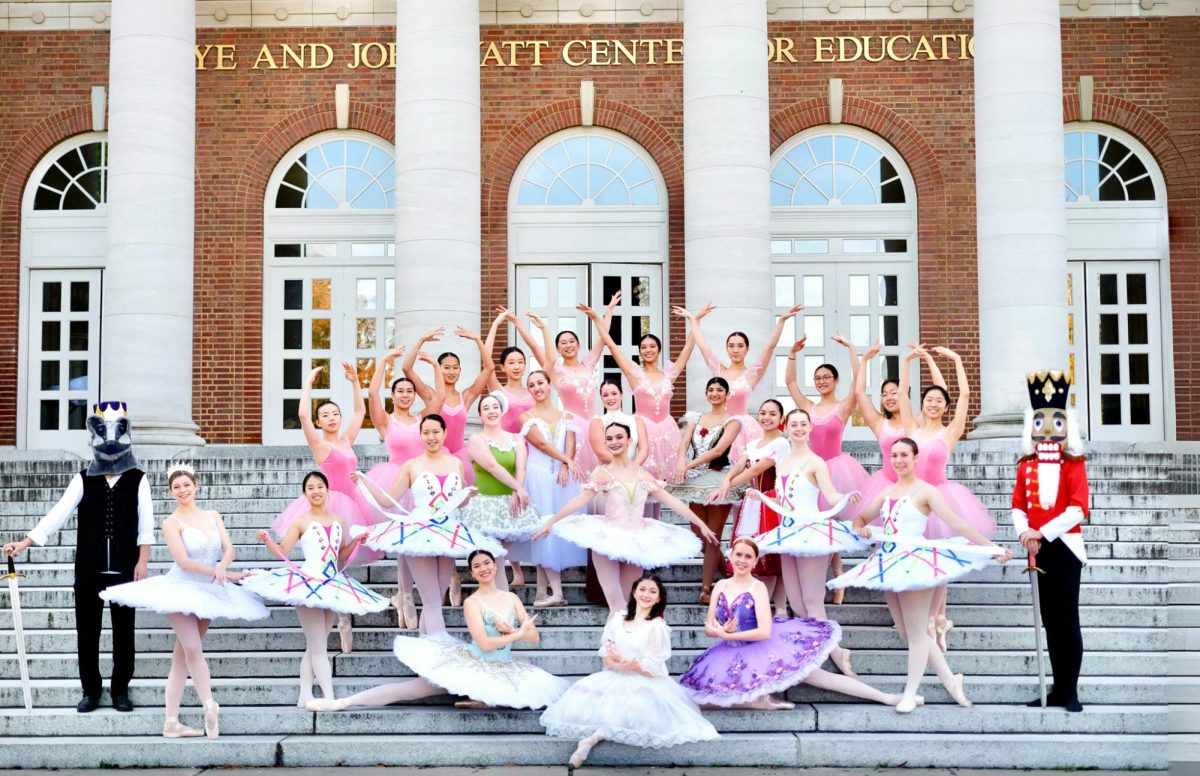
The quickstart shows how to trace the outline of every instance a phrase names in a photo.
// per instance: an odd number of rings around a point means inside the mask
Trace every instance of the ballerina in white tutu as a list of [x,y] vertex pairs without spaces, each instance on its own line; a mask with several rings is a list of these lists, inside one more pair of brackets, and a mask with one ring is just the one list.
[[[265,598],[295,606],[307,647],[301,665],[298,707],[303,707],[311,700],[314,676],[326,698],[333,698],[331,666],[327,650],[327,634],[337,616],[378,612],[387,608],[389,601],[342,572],[362,540],[362,534],[344,542],[347,530],[344,518],[329,511],[326,506],[329,492],[327,480],[321,472],[315,471],[306,475],[303,481],[304,494],[310,505],[310,511],[295,517],[284,533],[282,541],[278,545],[267,531],[258,531],[258,538],[275,555],[285,561],[283,566],[267,570],[257,569],[246,572],[240,584]],[[288,553],[298,543],[305,559],[299,566],[288,560]]]
[[631,584],[631,593],[624,611],[612,613],[604,629],[599,650],[605,669],[578,680],[541,715],[540,721],[549,736],[580,740],[568,763],[571,769],[580,767],[597,744],[604,740],[640,747],[663,748],[717,738],[718,734],[682,688],[670,678],[667,666],[671,653],[670,629],[663,618],[667,603],[666,590],[657,576],[645,574]]
[[[175,565],[165,574],[107,588],[100,593],[101,598],[126,606],[164,614],[176,636],[165,692],[165,718],[162,736],[170,738],[206,736],[216,739],[219,733],[219,708],[213,697],[209,669],[203,653],[202,641],[210,623],[214,618],[256,620],[267,618],[270,613],[257,597],[231,583],[239,580],[242,575],[228,570],[234,558],[234,549],[219,513],[200,509],[195,502],[197,484],[194,471],[186,465],[176,464],[168,473],[168,486],[178,505],[162,526],[165,541]],[[204,732],[181,724],[177,718],[189,674],[204,707]]]
[[556,701],[570,683],[510,654],[515,642],[537,644],[540,638],[532,616],[528,615],[518,595],[496,588],[497,575],[504,573],[487,550],[476,550],[467,558],[470,571],[479,588],[464,601],[464,615],[472,641],[468,644],[452,638],[437,639],[396,636],[393,651],[399,660],[417,673],[419,678],[377,686],[341,700],[315,701],[309,707],[317,711],[337,711],[356,706],[378,707],[443,694],[465,695],[472,700],[455,704],[461,707],[541,708]]
[[[701,542],[689,531],[677,525],[644,517],[644,503],[651,493],[663,505],[689,520],[706,542],[719,545],[719,538],[681,501],[667,492],[666,486],[629,460],[630,428],[619,422],[611,422],[605,430],[606,443],[613,458],[613,462],[597,468],[579,495],[562,506],[533,536],[534,541],[552,534],[592,551],[598,579],[610,609],[615,612],[625,608],[626,597],[623,593],[645,568],[656,568],[680,562],[701,552]],[[599,494],[604,494],[605,515],[572,514],[591,502]]]
[[[891,462],[899,480],[871,501],[853,522],[854,531],[881,544],[862,564],[827,583],[832,588],[856,587],[897,592],[901,619],[896,624],[908,639],[908,675],[902,698],[895,711],[907,714],[921,703],[917,691],[927,667],[931,665],[951,696],[960,706],[971,707],[963,688],[963,674],[953,674],[940,650],[933,647],[927,625],[929,608],[934,589],[997,560],[1001,565],[1011,559],[1011,552],[995,545],[982,533],[954,512],[938,488],[916,477],[918,444],[907,436],[892,443]],[[926,539],[925,531],[930,512],[936,512],[958,536],[947,539]],[[884,520],[882,529],[866,525],[878,516]]]

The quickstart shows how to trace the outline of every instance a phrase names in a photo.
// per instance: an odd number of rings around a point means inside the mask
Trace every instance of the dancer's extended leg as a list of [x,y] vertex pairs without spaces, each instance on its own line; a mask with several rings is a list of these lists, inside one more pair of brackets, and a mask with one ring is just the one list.
[[593,560],[598,580],[603,590],[606,602],[612,612],[619,612],[625,610],[627,600],[622,588],[621,564],[619,562],[597,553],[593,552]]
[[297,608],[298,618],[306,639],[307,651],[313,675],[325,698],[333,699],[332,674],[331,664],[328,656],[327,641],[330,625],[327,614],[335,614],[325,610],[301,606]]

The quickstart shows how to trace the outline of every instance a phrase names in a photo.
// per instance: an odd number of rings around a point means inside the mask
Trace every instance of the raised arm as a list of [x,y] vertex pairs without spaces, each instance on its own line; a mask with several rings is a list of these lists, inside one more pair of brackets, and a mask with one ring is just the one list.
[[751,389],[755,388],[761,380],[763,375],[768,371],[767,366],[771,361],[782,334],[786,321],[794,317],[804,308],[797,304],[779,316],[768,342],[760,354],[758,359],[755,363],[756,369],[752,369],[754,374],[748,375]]
[[[841,335],[836,335],[830,339],[835,342],[842,345],[848,349],[851,366],[851,386],[857,384],[862,369],[862,365],[853,342]],[[844,425],[853,413],[857,401],[855,392],[852,388],[838,403],[835,412]]]
[[[402,363],[402,373],[413,382],[418,396],[428,405],[434,393],[434,389],[429,386],[417,373],[414,367],[419,353],[426,343],[438,341],[444,334],[444,328],[438,327],[423,334],[407,352]],[[434,376],[435,382],[441,382],[435,366],[435,372]]]
[[457,336],[475,342],[478,348],[480,359],[480,371],[474,382],[463,394],[464,404],[470,405],[481,395],[486,391],[490,377],[494,374],[495,366],[490,353],[481,337],[475,332],[461,326],[456,329]]
[[619,303],[622,295],[619,291],[613,295],[606,307],[605,312],[602,318],[596,325],[597,331],[603,331],[605,336],[598,337],[591,347],[588,356],[588,364],[593,365],[598,361],[606,341],[611,341],[607,336],[615,308]]
[[[491,363],[495,362],[495,342],[498,331],[501,324],[509,313],[508,308],[498,307],[497,313],[490,326],[484,344],[484,349],[487,355],[487,361]],[[497,391],[501,386],[495,369],[488,375],[487,389],[490,391]]]
[[388,364],[392,363],[405,352],[405,348],[401,347],[389,351],[377,359],[375,369],[368,387],[368,409],[372,424],[379,434],[381,441],[385,440],[389,422],[389,418],[381,394],[382,386]]
[[343,362],[343,370],[345,378],[352,384],[352,402],[353,412],[349,424],[345,427],[344,436],[351,445],[362,427],[366,412],[365,402],[362,393],[362,387],[355,366],[349,362]]
[[534,359],[539,364],[544,364],[547,352],[552,352],[544,349],[543,344],[539,344],[537,340],[525,326],[519,317],[508,310],[506,319],[511,323],[518,334],[529,348]]
[[868,372],[868,364],[881,350],[881,343],[877,342],[862,355],[860,366],[854,375],[853,388],[853,393],[859,409],[867,425],[878,437],[882,429],[882,425],[886,420],[883,414],[876,408],[866,390],[866,376]]
[[934,352],[949,358],[954,362],[958,392],[953,418],[943,432],[948,449],[952,450],[964,434],[970,402],[970,389],[964,365],[960,356],[955,352],[943,347],[935,347]]
[[323,435],[314,425],[312,417],[312,404],[311,395],[313,384],[317,376],[323,371],[325,367],[318,367],[311,370],[304,383],[299,400],[298,418],[307,443],[314,457],[319,463],[323,460],[323,456],[318,456],[318,451],[324,443]]
[[[617,344],[613,340],[607,326],[603,324],[602,318],[593,308],[581,303],[575,307],[591,320],[599,336],[601,343],[608,348],[619,368],[629,383],[631,388],[635,388],[641,381],[640,370]],[[619,299],[619,292],[613,299]]]
[[[688,323],[688,330],[694,342],[694,346],[698,348],[707,367],[715,374],[719,372],[722,365],[717,359],[704,338],[700,321],[703,316],[695,314],[683,307],[676,306],[672,308],[673,314],[683,317]],[[717,307],[710,302],[702,311],[705,316]]]
[[916,427],[916,421],[913,415],[911,405],[911,399],[909,394],[911,382],[911,364],[913,360],[921,356],[925,351],[916,343],[911,343],[909,352],[902,358],[899,379],[899,413],[902,426],[907,434],[913,433]]
[[545,320],[531,312],[526,314],[536,328],[540,330],[542,335],[544,352],[544,358],[540,360],[543,370],[552,376],[554,375],[556,359],[555,357],[556,351],[554,345],[554,339]]
[[814,403],[801,392],[797,379],[798,355],[803,349],[806,343],[806,334],[792,344],[787,358],[785,384],[790,395],[797,407],[806,411],[810,411]]
[[936,361],[931,354],[926,351],[923,356],[923,360],[931,375],[930,380],[932,385],[937,385],[948,391],[948,385]]

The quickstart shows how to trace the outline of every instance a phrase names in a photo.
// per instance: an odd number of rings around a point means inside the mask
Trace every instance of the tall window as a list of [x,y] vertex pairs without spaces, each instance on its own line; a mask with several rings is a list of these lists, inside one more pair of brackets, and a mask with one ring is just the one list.
[[307,375],[314,367],[324,369],[314,382],[313,403],[329,398],[348,408],[354,396],[341,371],[342,361],[356,365],[360,392],[369,384],[376,358],[394,345],[395,290],[394,285],[395,177],[393,149],[383,140],[366,133],[338,131],[318,134],[291,150],[279,163],[268,184],[265,213],[263,442],[290,445],[303,442],[298,420],[300,390]]
[[[802,303],[806,309],[786,328],[776,355],[776,393],[789,407],[791,402],[785,387],[788,348],[802,335],[807,336],[806,347],[797,362],[797,379],[806,397],[817,398],[811,375],[820,364],[828,362],[840,367],[839,396],[851,390],[848,352],[829,338],[839,333],[849,337],[861,353],[877,341],[882,345],[882,354],[871,363],[867,389],[875,394],[882,379],[898,375],[903,345],[916,336],[918,320],[915,186],[899,154],[880,138],[854,127],[814,127],[781,144],[773,156],[770,175],[772,248],[776,313]],[[869,436],[865,430],[849,430],[848,437]]]

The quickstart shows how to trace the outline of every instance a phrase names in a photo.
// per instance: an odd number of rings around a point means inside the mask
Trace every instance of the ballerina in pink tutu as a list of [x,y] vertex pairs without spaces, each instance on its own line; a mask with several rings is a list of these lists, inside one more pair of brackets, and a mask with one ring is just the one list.
[[[529,312],[528,316],[543,335],[545,357],[544,366],[565,410],[571,415],[576,441],[576,467],[579,476],[587,478],[598,463],[591,445],[587,443],[590,421],[597,415],[595,403],[597,382],[595,372],[604,341],[598,338],[589,350],[581,355],[579,338],[573,331],[563,330],[552,338],[546,322],[539,316]],[[603,327],[607,329],[619,297],[615,296],[607,305],[602,321]],[[551,353],[557,353],[558,358],[552,358]]]
[[[316,425],[309,413],[312,406],[311,393],[315,379],[325,368],[319,367],[309,372],[299,399],[299,421],[314,460],[329,482],[327,507],[331,513],[341,516],[349,528],[356,526],[368,527],[377,521],[376,513],[356,489],[349,475],[358,469],[358,463],[353,444],[362,426],[366,410],[357,373],[351,363],[343,363],[344,376],[354,387],[353,414],[342,435],[342,414],[337,404],[327,399],[319,402],[316,408]],[[309,511],[311,506],[306,496],[300,496],[271,523],[276,536],[282,537],[297,516]],[[354,645],[350,614],[340,613],[337,624],[343,653],[349,653]],[[350,557],[355,565],[369,564],[383,555],[367,548],[361,548]]]
[[[582,303],[576,307],[591,319],[597,331],[631,389],[635,400],[635,415],[644,425],[647,438],[647,455],[644,466],[651,475],[658,479],[666,480],[673,474],[682,435],[677,423],[669,412],[674,386],[693,350],[694,340],[690,332],[675,359],[666,361],[664,368],[659,369],[659,360],[662,356],[662,342],[652,333],[643,333],[638,344],[640,364],[636,363],[612,340],[607,326],[602,325],[600,314]],[[697,321],[711,309],[707,307],[695,316]]]
[[[918,424],[906,402],[900,402],[900,413],[908,434],[921,447],[922,453],[917,463],[916,476],[937,489],[952,512],[965,521],[975,530],[989,538],[995,533],[995,522],[985,505],[964,486],[948,481],[946,471],[949,456],[965,432],[970,400],[970,391],[965,368],[959,355],[945,347],[934,347],[933,352],[950,359],[954,362],[958,392],[952,420],[945,424],[945,417],[951,400],[947,390],[937,385],[929,385],[921,391],[921,411],[925,424]],[[933,594],[930,627],[941,650],[945,652],[947,635],[954,623],[946,618],[947,587],[942,585]],[[944,539],[955,535],[955,531],[934,510],[927,524],[924,535],[931,539]],[[916,358],[929,356],[923,346],[914,343],[905,357],[900,377],[900,394],[905,395],[909,386],[910,362]]]
[[[397,358],[403,355],[405,347],[392,350],[378,359],[368,390],[368,402],[369,418],[389,451],[389,459],[373,467],[365,476],[384,489],[389,489],[394,483],[401,468],[405,462],[424,452],[425,447],[419,431],[420,416],[412,413],[417,394],[414,382],[406,377],[395,378],[391,384],[392,412],[387,412],[380,395],[383,379]],[[397,556],[397,592],[391,600],[398,613],[398,626],[403,629],[415,629],[419,625],[413,592],[414,584],[412,574],[404,557]],[[435,363],[425,353],[417,356],[429,363]]]
[[[744,332],[736,331],[729,334],[726,340],[726,351],[730,362],[727,367],[718,360],[705,340],[699,323],[700,317],[682,308],[674,308],[675,313],[686,318],[689,323],[689,330],[707,366],[714,376],[725,378],[730,387],[726,410],[740,423],[738,436],[730,452],[731,458],[735,460],[741,457],[748,442],[761,437],[761,427],[748,413],[748,403],[750,396],[760,381],[766,368],[770,364],[787,320],[799,313],[803,308],[798,305],[779,316],[769,341],[755,361],[747,363],[746,358],[750,348],[749,337]],[[717,307],[710,302],[702,314],[710,312]]]
[[[488,392],[503,394],[508,404],[501,421],[501,428],[511,433],[520,433],[523,425],[520,417],[532,408],[536,401],[525,384],[528,362],[524,350],[514,345],[510,345],[502,350],[499,359],[499,367],[488,377]],[[499,307],[485,341],[485,348],[489,354],[494,352],[494,344],[501,324],[510,323],[529,349],[538,364],[545,362],[545,352],[521,321],[510,309]]]

